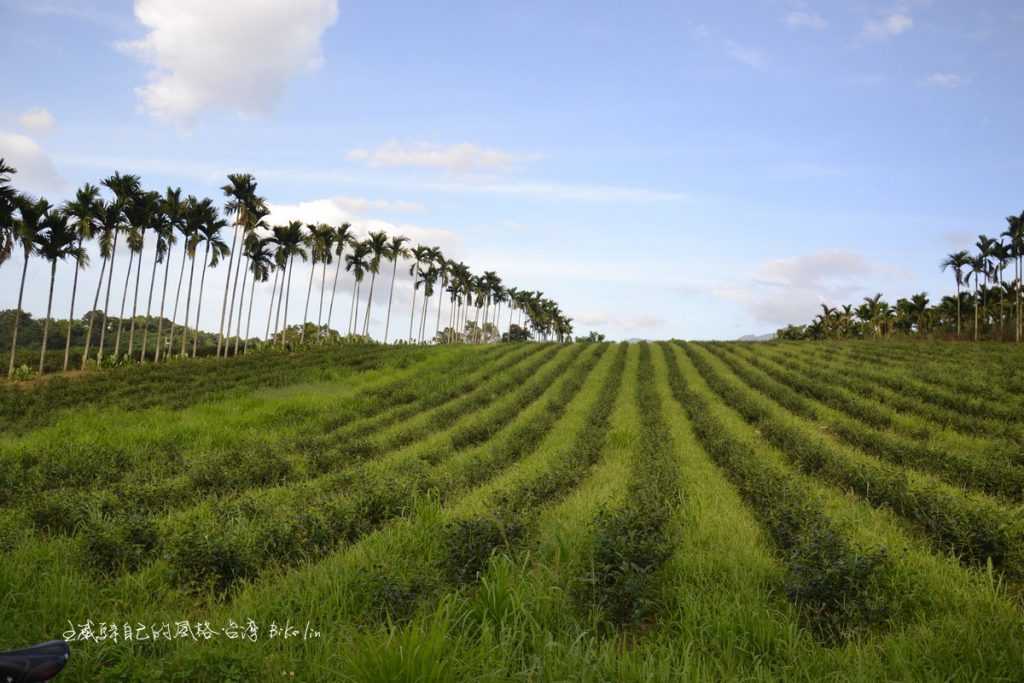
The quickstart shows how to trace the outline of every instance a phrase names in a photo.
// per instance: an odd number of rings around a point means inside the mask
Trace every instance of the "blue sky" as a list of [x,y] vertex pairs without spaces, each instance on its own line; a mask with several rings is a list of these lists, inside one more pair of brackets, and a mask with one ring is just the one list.
[[[936,265],[946,252],[1003,229],[1005,216],[1023,209],[1020,120],[1024,105],[1019,37],[1024,29],[1024,7],[1015,2],[855,1],[409,3],[243,0],[0,0],[0,57],[8,67],[0,110],[0,153],[19,167],[18,187],[59,201],[116,170],[139,173],[147,187],[181,186],[185,192],[220,200],[225,172],[253,171],[278,220],[352,221],[362,229],[387,228],[436,245],[479,270],[497,270],[509,285],[542,290],[576,320],[576,331],[600,330],[615,338],[731,338],[809,319],[822,301],[836,306],[881,290],[890,300],[923,290],[938,299],[952,284]],[[47,268],[33,265],[25,306],[37,314],[45,310]],[[13,307],[20,267],[0,267],[0,307]],[[70,267],[58,269],[57,313],[66,307],[72,274]],[[82,285],[90,292],[98,273],[98,259]],[[295,288],[291,310],[301,309],[305,288]],[[207,296],[216,301],[223,273],[217,273]],[[202,324],[216,328],[217,311],[210,305]],[[374,311],[375,329],[383,324],[383,309]],[[408,307],[405,282],[396,296]]]

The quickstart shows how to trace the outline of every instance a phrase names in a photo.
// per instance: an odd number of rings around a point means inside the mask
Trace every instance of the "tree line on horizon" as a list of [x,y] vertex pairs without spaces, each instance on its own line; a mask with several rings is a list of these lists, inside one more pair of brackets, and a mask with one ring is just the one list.
[[[74,270],[62,368],[68,370],[73,339],[82,340],[81,370],[92,360],[99,366],[198,355],[206,333],[199,329],[208,269],[228,264],[216,341],[217,357],[248,353],[250,346],[282,347],[330,341],[371,341],[370,323],[377,276],[391,264],[383,343],[474,343],[531,339],[572,341],[572,322],[556,303],[539,292],[506,287],[495,271],[474,274],[466,264],[446,257],[437,246],[412,245],[409,237],[371,231],[360,240],[349,222],[335,226],[294,221],[272,226],[265,221],[271,212],[251,173],[229,174],[222,190],[226,199],[222,213],[212,199],[183,196],[181,188],[169,188],[163,193],[143,190],[139,176],[116,172],[96,186],[88,182],[60,207],[16,190],[12,180],[17,171],[0,159],[0,266],[12,259],[19,248],[24,255],[16,309],[0,312],[0,324],[13,315],[8,376],[14,376],[26,275],[30,257],[42,258],[50,264],[48,304],[41,330],[39,372],[43,372],[53,305],[53,293],[57,264],[70,259]],[[90,265],[86,243],[96,239],[102,261],[91,308],[76,326],[75,311],[80,272]],[[408,330],[392,331],[392,307],[397,271],[403,260],[414,283]],[[302,323],[289,328],[289,305],[295,260],[312,262]],[[331,328],[341,265],[354,279],[345,334]],[[252,337],[252,314],[257,285],[272,281],[268,314],[263,336]],[[143,251],[153,245],[148,287],[144,285],[145,315],[141,315],[139,295],[143,277]],[[128,246],[128,267],[114,284],[118,241]],[[321,280],[315,327],[310,312],[315,272],[320,268]],[[124,277],[118,316],[110,315],[111,294]],[[180,253],[172,302],[167,299],[175,253]],[[328,267],[334,266],[332,290],[326,295]],[[364,309],[359,290],[370,275]],[[109,199],[102,197],[101,186],[111,193]],[[162,286],[157,287],[158,272],[162,270]],[[445,298],[450,304],[442,320]],[[130,316],[124,316],[130,296]],[[430,311],[436,298],[436,318]]]
[[[1009,340],[1012,328],[1012,338],[1019,343],[1024,337],[1024,305],[1021,282],[1024,275],[1024,212],[1006,217],[1007,227],[997,238],[980,234],[975,244],[976,252],[961,250],[948,254],[940,263],[941,270],[953,272],[956,295],[944,297],[932,306],[926,291],[898,299],[894,306],[885,301],[882,294],[864,298],[861,304],[836,307],[821,303],[821,310],[809,324],[788,326],[777,331],[777,339],[821,339],[867,337],[884,337],[892,335],[935,336],[962,338],[964,316],[972,320],[971,339]],[[1006,281],[1007,267],[1013,264],[1013,279]]]

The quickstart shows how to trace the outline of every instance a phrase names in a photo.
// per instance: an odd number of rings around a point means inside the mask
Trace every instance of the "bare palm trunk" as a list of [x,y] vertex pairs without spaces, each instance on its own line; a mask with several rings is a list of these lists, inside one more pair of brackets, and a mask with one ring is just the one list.
[[134,334],[136,322],[138,298],[138,293],[141,273],[142,257],[144,248],[144,232],[140,243],[139,260],[136,266],[136,278],[135,289],[133,298],[132,319],[130,327],[128,350],[127,354],[130,359],[133,353],[133,348]]
[[[176,292],[175,300],[172,317],[172,323],[170,332],[166,357],[172,357],[174,346],[174,339],[178,308],[180,300],[180,293],[184,278],[184,272],[185,264],[188,258],[188,241],[186,238],[183,248],[183,255]],[[182,334],[187,336],[188,324],[188,318],[183,321]]]
[[372,297],[373,296],[376,272],[371,271],[371,284],[369,292],[365,316],[365,321],[363,327],[363,336],[369,337],[368,332],[371,314]]
[[390,290],[388,302],[384,340],[384,344],[387,344],[388,340],[390,318],[390,314],[392,306],[394,287],[397,270],[397,255],[396,258],[392,259],[393,265],[393,272],[391,280]]
[[418,331],[417,341],[421,344],[424,340],[424,336],[427,313],[429,309],[428,306],[430,297],[424,292],[423,307],[421,314],[420,323]]
[[114,358],[117,359],[119,355],[119,348],[123,324],[123,318],[127,295],[129,289],[130,277],[134,260],[134,251],[130,251],[130,258],[127,271],[120,310],[114,352]]
[[287,268],[288,262],[286,261],[282,275],[278,297],[278,303],[275,315],[275,323],[274,328],[276,337],[280,336],[280,321],[281,313],[284,303],[285,277],[287,273]]
[[287,333],[287,327],[288,311],[290,296],[290,289],[291,277],[293,270],[293,264],[294,256],[289,258],[287,273],[287,292],[285,300],[284,322],[283,320],[284,327],[282,331],[282,347],[286,343]]
[[352,312],[352,316],[350,322],[350,329],[349,334],[355,336],[357,333],[357,329],[359,313],[359,306],[360,302],[359,297],[359,291],[361,288],[361,280],[357,279],[354,291],[354,297],[353,302],[354,308]]
[[166,254],[165,272],[163,278],[161,302],[155,346],[154,357],[154,362],[159,362],[160,356],[162,332],[162,326],[164,317],[167,287],[169,276],[169,270],[172,252],[169,243]]
[[270,326],[272,321],[274,309],[275,299],[277,292],[277,286],[280,273],[280,268],[276,268],[274,272],[275,273],[274,278],[268,311],[268,317],[265,335],[266,342],[270,340]]
[[[224,357],[227,357],[230,346],[231,330],[235,308],[236,297],[238,285],[238,276],[239,272],[242,268],[243,261],[248,262],[248,258],[244,253],[244,243],[240,248],[239,258],[235,262],[235,272],[233,280],[230,305],[228,311],[228,320],[226,330],[227,335],[224,346]],[[243,241],[246,234],[243,229]]]
[[419,266],[417,262],[416,271],[413,280],[413,291],[414,295],[413,297],[410,317],[409,336],[409,343],[413,342],[413,334],[414,316],[416,308],[416,302],[417,290],[416,286],[420,273]]
[[19,292],[17,308],[15,314],[14,327],[12,337],[12,343],[9,361],[9,367],[8,376],[11,377],[14,375],[17,340],[21,312],[25,280],[26,280],[28,260],[30,251],[26,250]]
[[304,311],[303,322],[300,331],[300,343],[304,342],[305,327],[308,320],[308,311],[310,302],[316,262],[314,261],[311,265],[311,270],[308,287],[307,288],[307,297]]
[[1023,329],[1021,323],[1021,279],[1024,274],[1021,270],[1021,258],[1019,255],[1017,258],[1017,341],[1020,342],[1021,338],[1021,330]]
[[332,295],[331,297],[328,315],[327,328],[330,329],[332,324],[333,316],[333,308],[337,290],[337,285],[340,273],[340,268],[343,257],[339,253],[334,280],[332,284]]
[[247,264],[243,277],[242,285],[239,302],[239,315],[237,324],[233,354],[237,356],[241,337],[242,317],[242,313],[244,309],[244,296],[248,273],[250,269]]
[[957,338],[959,339],[961,335],[961,317],[960,284],[959,279],[956,284],[957,304]]
[[95,313],[98,306],[99,297],[102,290],[103,277],[106,271],[107,259],[105,256],[102,261],[94,302],[90,315],[89,323],[81,363],[81,369],[84,370],[87,362],[91,345],[91,340],[94,324]]
[[153,268],[151,275],[151,281],[148,294],[146,314],[146,322],[143,335],[142,348],[140,356],[140,362],[145,362],[148,341],[149,327],[151,316],[152,299],[159,256],[159,239],[158,237],[157,252],[154,256]]
[[193,342],[192,357],[195,358],[197,354],[199,327],[200,318],[202,307],[202,303],[205,285],[205,276],[209,260],[210,243],[207,241],[204,253],[203,268],[201,274],[201,280],[199,290],[199,294],[197,302],[196,317],[193,332]]
[[105,335],[108,324],[108,320],[109,302],[116,255],[117,242],[119,234],[115,232],[111,252],[109,265],[110,265],[107,275],[107,284],[105,298],[105,304],[103,314],[103,325],[97,352],[97,364],[101,362],[105,344]]
[[435,334],[435,338],[439,335],[440,331],[440,326],[441,316],[443,305],[443,294],[446,283],[442,280],[442,286],[441,291],[438,296],[438,309],[437,314]]
[[190,259],[190,274],[187,291],[186,302],[186,307],[184,315],[185,325],[182,332],[181,339],[181,344],[180,357],[187,357],[187,341],[188,337],[187,330],[187,326],[191,311],[190,307],[192,288],[194,279],[195,261],[194,252]]
[[227,303],[231,280],[232,268],[234,261],[235,248],[237,241],[239,225],[236,221],[230,252],[224,296],[222,307],[222,312],[218,334],[217,355],[219,358],[223,341],[224,324],[227,310]]
[[321,288],[320,295],[317,326],[318,330],[318,337],[323,338],[323,323],[322,318],[324,301],[326,277],[327,260],[325,259],[322,266]]
[[[77,283],[80,267],[76,257],[75,265],[75,269],[73,281],[73,288],[70,307],[64,359],[63,366],[63,371],[66,372],[68,368],[70,348],[74,318],[74,312],[77,288]],[[82,246],[82,241],[80,237],[77,244],[80,250]]]
[[975,295],[974,318],[974,341],[978,341],[978,310],[979,306],[978,295],[978,288],[977,277],[975,277]]
[[251,321],[252,315],[254,294],[257,281],[254,274],[254,279],[250,288],[250,296],[249,307],[246,326],[246,337],[243,346],[243,355],[247,354],[248,343],[250,336]]
[[56,260],[51,261],[51,274],[49,290],[48,304],[46,316],[44,320],[44,327],[40,355],[39,368],[38,373],[43,375],[45,356],[47,346],[49,322],[52,309],[52,302],[56,268]]

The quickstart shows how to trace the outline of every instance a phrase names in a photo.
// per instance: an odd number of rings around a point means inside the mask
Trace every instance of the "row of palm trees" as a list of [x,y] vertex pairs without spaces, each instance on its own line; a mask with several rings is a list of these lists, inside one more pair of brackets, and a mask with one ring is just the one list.
[[[972,337],[975,341],[982,337],[1007,339],[1007,327],[1012,325],[1016,342],[1024,338],[1024,213],[1007,217],[1007,226],[997,239],[979,234],[973,253],[964,249],[949,254],[940,262],[941,269],[953,271],[955,285],[955,296],[944,296],[936,305],[931,305],[927,294],[923,292],[898,300],[894,306],[883,300],[881,294],[865,298],[858,306],[846,305],[836,308],[821,304],[822,310],[809,325],[787,327],[778,331],[777,337],[790,339],[805,338],[812,339],[885,336],[895,333],[911,335],[947,334],[962,338],[964,313],[973,318]],[[1007,281],[1007,268],[1013,264],[1013,278]]]
[[[300,221],[268,226],[269,207],[251,174],[230,174],[222,190],[226,198],[223,216],[212,200],[183,195],[180,187],[160,192],[142,190],[139,176],[115,173],[100,183],[112,196],[105,200],[99,187],[88,183],[60,208],[17,191],[10,182],[17,171],[0,160],[0,266],[20,247],[24,254],[8,372],[12,376],[29,258],[37,255],[50,263],[49,295],[40,354],[40,373],[43,369],[58,261],[72,260],[74,271],[63,368],[69,368],[71,339],[80,271],[89,265],[86,243],[98,241],[101,264],[81,360],[83,370],[92,355],[93,327],[98,314],[103,320],[94,354],[97,364],[126,358],[146,363],[152,314],[157,313],[153,359],[198,354],[199,322],[209,268],[228,263],[217,336],[218,357],[248,352],[256,287],[272,280],[267,321],[261,343],[288,346],[318,342],[339,336],[331,328],[341,266],[355,278],[345,337],[369,341],[371,313],[379,275],[389,280],[383,343],[474,343],[531,338],[571,340],[572,323],[554,302],[539,293],[506,286],[494,271],[475,276],[467,265],[445,257],[438,247],[412,246],[408,237],[376,231],[359,240],[351,225],[305,225]],[[392,328],[392,313],[397,270],[405,261],[414,284],[407,337]],[[302,322],[289,338],[289,306],[295,262],[311,262]],[[107,331],[119,239],[129,247],[116,330],[110,329],[113,347],[108,354]],[[152,246],[152,262],[145,294],[140,345],[136,348],[144,249]],[[314,277],[318,267],[321,275],[315,327],[311,317]],[[172,303],[167,299],[176,253],[178,272]],[[334,267],[333,288],[327,297],[328,268]],[[369,274],[365,308],[359,295]],[[185,292],[181,323],[178,316],[184,287]],[[127,332],[127,345],[122,356],[122,333]],[[162,270],[162,285],[157,293],[157,275]],[[230,244],[224,237],[225,228],[232,231]],[[131,315],[125,318],[129,295]]]
[[[1005,303],[1010,300],[1016,342],[1021,342],[1024,329],[1021,283],[1024,272],[1024,212],[1006,217],[1007,228],[996,238],[980,234],[975,244],[976,253],[963,250],[949,254],[941,263],[942,270],[951,269],[954,275],[958,300],[962,287],[969,287],[972,279],[974,286],[974,314],[973,337],[977,341],[983,325],[995,335],[996,312],[991,306],[993,298],[997,299],[999,336],[1004,338],[1007,319]],[[1006,268],[1013,263],[1013,278],[1009,283],[1005,281]],[[961,333],[960,316],[958,312],[957,321],[957,336]]]

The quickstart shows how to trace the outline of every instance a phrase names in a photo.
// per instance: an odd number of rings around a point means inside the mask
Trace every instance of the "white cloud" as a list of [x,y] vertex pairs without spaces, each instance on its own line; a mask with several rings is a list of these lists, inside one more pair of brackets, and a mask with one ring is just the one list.
[[41,107],[36,107],[25,112],[17,119],[20,125],[35,134],[45,134],[53,130],[56,125],[56,121],[52,114],[46,109]]
[[368,232],[382,230],[391,235],[404,235],[411,238],[414,242],[435,245],[447,251],[458,248],[459,240],[456,234],[446,229],[432,228],[410,223],[394,223],[378,219],[360,216],[343,201],[339,202],[337,197],[300,202],[296,204],[270,204],[271,213],[266,220],[271,225],[282,224],[292,220],[300,220],[308,224],[325,223],[337,226],[344,222],[351,223],[358,235],[365,236]]
[[12,183],[19,190],[37,194],[59,192],[65,189],[67,185],[66,181],[61,177],[49,156],[33,139],[24,135],[0,131],[0,155],[8,165],[16,168],[18,172],[14,175]]
[[913,19],[908,13],[900,12],[892,12],[871,20],[866,21],[864,27],[863,32],[864,36],[874,39],[883,39],[897,36],[911,29],[913,25]]
[[612,328],[628,332],[657,329],[665,326],[666,321],[656,316],[645,314],[640,314],[632,316],[621,316],[604,312],[586,312],[576,315],[573,319],[574,327],[578,335],[585,332],[584,327]]
[[485,169],[503,169],[518,163],[536,160],[539,155],[519,155],[492,148],[485,148],[474,144],[464,143],[445,146],[423,142],[409,144],[391,140],[374,149],[353,149],[347,155],[348,160],[365,162],[372,167],[417,167],[440,168],[452,171],[465,171]]
[[827,21],[817,13],[800,11],[792,11],[786,16],[785,21],[788,27],[795,29],[808,29],[820,31],[826,29],[828,25]]
[[735,60],[752,68],[762,70],[766,68],[767,64],[767,60],[763,53],[756,49],[743,46],[730,40],[726,42],[726,50],[729,56]]
[[762,70],[767,67],[768,61],[765,55],[759,50],[745,46],[720,34],[703,24],[691,28],[690,33],[694,40],[703,44],[719,49],[723,49],[728,56],[736,61],[758,70]]
[[153,66],[146,85],[136,90],[144,109],[157,118],[187,125],[199,112],[213,108],[222,108],[246,114],[267,113],[283,92],[289,80],[301,72],[318,68],[323,61],[320,42],[321,34],[335,22],[338,13],[337,0],[291,0],[284,2],[238,0],[135,0],[135,17],[150,32],[142,39],[119,44],[119,48]]
[[959,87],[965,83],[964,79],[959,75],[955,73],[945,72],[936,72],[929,75],[926,80],[926,83],[932,86],[950,89],[954,89]]
[[795,257],[767,261],[758,266],[750,282],[711,288],[714,295],[742,304],[758,323],[778,325],[807,323],[817,312],[823,302],[831,306],[859,303],[861,296],[886,289],[884,284],[905,278],[905,274],[898,269],[886,265],[869,262],[862,254],[842,249],[829,249]]
[[584,201],[656,202],[685,200],[687,195],[677,192],[669,192],[645,188],[601,185],[586,185],[532,182],[499,183],[487,182],[476,183],[470,182],[430,183],[423,187],[435,191],[527,196],[545,199]]
[[414,213],[425,211],[425,207],[418,203],[400,200],[395,201],[383,200],[373,200],[364,198],[339,196],[330,200],[340,208],[352,213],[362,213],[371,209]]

